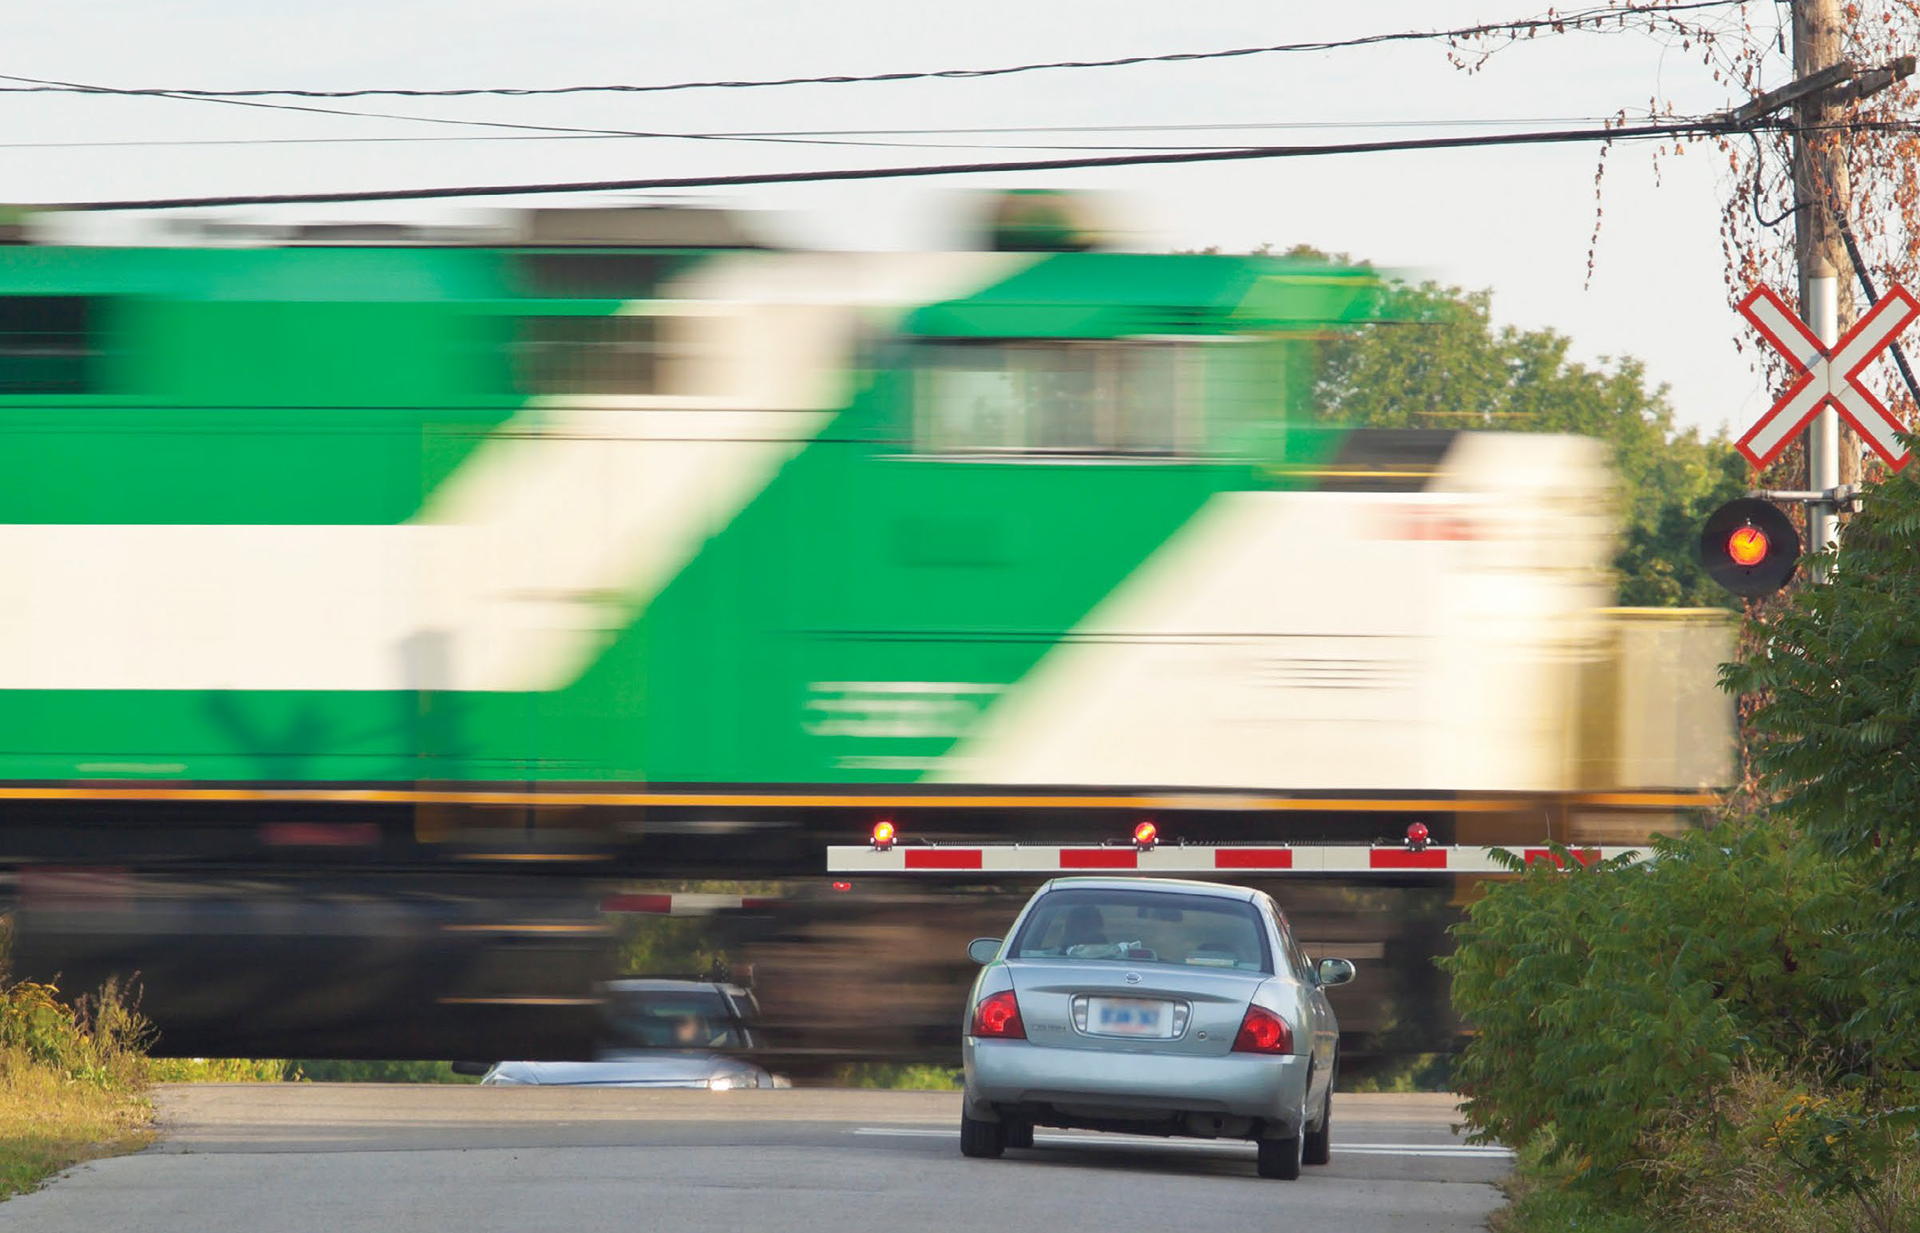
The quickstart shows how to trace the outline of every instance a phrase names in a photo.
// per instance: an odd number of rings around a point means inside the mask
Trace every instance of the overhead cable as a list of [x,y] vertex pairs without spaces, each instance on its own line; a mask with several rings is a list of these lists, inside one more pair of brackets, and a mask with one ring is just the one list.
[[1411,41],[1447,41],[1505,35],[1521,37],[1539,33],[1602,28],[1609,22],[1625,23],[1626,18],[1724,8],[1745,8],[1755,0],[1686,0],[1668,4],[1620,3],[1441,30],[1387,32],[1363,36],[1193,52],[1147,54],[1101,59],[1047,61],[990,67],[755,79],[720,79],[651,84],[572,85],[547,87],[385,88],[338,89],[266,88],[223,90],[168,87],[111,87],[1,74],[0,80],[19,83],[0,92],[69,92],[233,100],[272,97],[331,99],[380,96],[393,97],[537,96],[594,93],[654,93],[714,89],[750,89],[812,85],[840,85],[924,80],[968,80],[1044,71],[1113,68],[1148,64],[1205,61],[1285,53],[1313,53]]
[[1379,141],[1106,155],[1066,158],[867,168],[814,169],[796,171],[551,183],[472,185],[311,193],[255,194],[46,203],[44,208],[92,211],[287,204],[313,204],[372,201],[636,191],[838,181],[875,180],[1017,172],[1036,172],[1115,167],[1281,159],[1340,155],[1628,140],[1665,139],[1740,131],[1722,117],[1647,124],[1533,132],[1394,139]]
[[[520,134],[339,136],[335,137],[139,138],[65,141],[0,141],[0,149],[142,148],[537,141],[687,139],[828,138],[1096,133],[1229,132],[1295,130],[1409,129],[1569,123],[1600,124],[1619,117],[1579,116],[1571,117],[1428,118],[1375,120],[1076,125],[1035,125],[990,127],[952,126],[921,128],[800,130],[733,130],[705,133],[622,131],[617,130]],[[879,146],[950,148],[1140,148],[1203,148],[1192,144],[1161,147],[1130,146],[1076,147],[1035,144],[880,142],[859,142]]]

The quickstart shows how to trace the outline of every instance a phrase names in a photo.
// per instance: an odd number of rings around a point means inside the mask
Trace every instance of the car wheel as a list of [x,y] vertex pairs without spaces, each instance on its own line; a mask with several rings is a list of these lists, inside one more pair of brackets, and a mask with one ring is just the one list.
[[1331,1145],[1331,1118],[1332,1088],[1330,1083],[1318,1127],[1303,1134],[1303,1162],[1307,1165],[1321,1166],[1330,1163]]
[[1285,1139],[1262,1139],[1258,1141],[1258,1154],[1257,1165],[1259,1177],[1284,1180],[1297,1180],[1302,1174],[1304,1135],[1297,1134]]
[[1005,1146],[1020,1149],[1029,1149],[1033,1147],[1034,1139],[1034,1127],[1032,1123],[1022,1121],[1005,1123]]
[[1007,1143],[1007,1128],[1004,1123],[979,1121],[963,1113],[961,1123],[961,1149],[964,1156],[978,1158],[997,1158],[1001,1156]]

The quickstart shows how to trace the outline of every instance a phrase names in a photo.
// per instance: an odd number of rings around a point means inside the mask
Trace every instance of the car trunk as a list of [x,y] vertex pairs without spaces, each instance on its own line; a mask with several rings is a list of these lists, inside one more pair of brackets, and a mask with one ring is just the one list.
[[1023,959],[1007,963],[1028,1040],[1034,1046],[1211,1057],[1228,1053],[1255,991],[1273,976],[1263,973],[1146,963],[1095,964],[1080,960]]

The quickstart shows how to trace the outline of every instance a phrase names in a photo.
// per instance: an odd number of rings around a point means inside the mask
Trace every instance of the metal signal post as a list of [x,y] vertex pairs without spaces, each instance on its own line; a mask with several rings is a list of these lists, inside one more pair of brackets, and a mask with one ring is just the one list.
[[[1837,491],[1842,482],[1842,439],[1838,413],[1831,404],[1821,407],[1808,431],[1807,448],[1809,488],[1824,494]],[[1827,271],[1803,278],[1810,326],[1821,346],[1831,351],[1838,338],[1838,280],[1828,266]],[[1808,503],[1809,547],[1817,553],[1837,544],[1840,528],[1837,504],[1824,499]],[[1857,477],[1859,442],[1851,441]]]

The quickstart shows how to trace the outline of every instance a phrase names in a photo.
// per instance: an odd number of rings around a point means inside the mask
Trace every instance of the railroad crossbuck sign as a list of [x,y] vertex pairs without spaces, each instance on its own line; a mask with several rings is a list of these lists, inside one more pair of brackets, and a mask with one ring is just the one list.
[[1858,378],[1866,368],[1920,312],[1920,301],[1896,283],[1829,351],[1775,291],[1764,285],[1755,288],[1737,307],[1793,368],[1797,375],[1784,394],[1735,445],[1757,470],[1768,466],[1824,405],[1830,404],[1895,471],[1905,466],[1911,456],[1896,435],[1905,427]]

